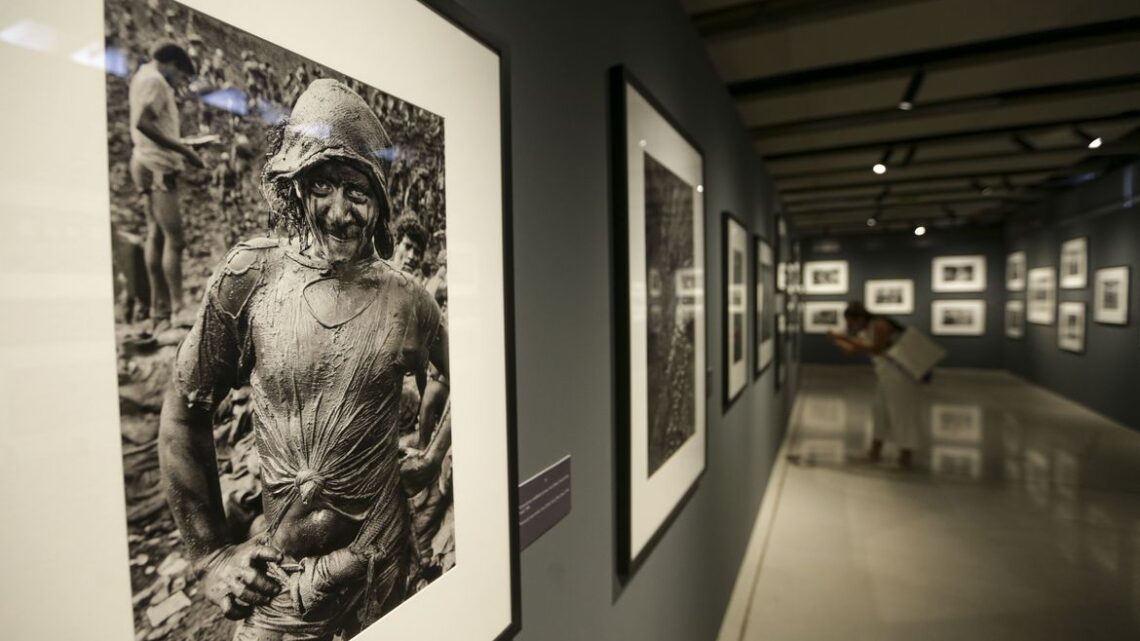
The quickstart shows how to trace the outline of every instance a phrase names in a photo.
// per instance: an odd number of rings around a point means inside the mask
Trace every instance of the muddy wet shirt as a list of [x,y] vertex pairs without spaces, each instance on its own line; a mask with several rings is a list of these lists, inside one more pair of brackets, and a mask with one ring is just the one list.
[[397,441],[402,382],[405,374],[426,368],[430,348],[440,331],[441,311],[422,285],[377,259],[350,282],[322,271],[322,266],[271,239],[239,244],[211,279],[197,321],[179,350],[176,371],[178,389],[192,406],[210,409],[248,376],[263,480],[268,497],[266,517],[271,525],[298,499],[313,507],[327,508],[358,521],[381,525],[377,540],[362,542],[381,553],[407,533],[407,510],[400,485]]

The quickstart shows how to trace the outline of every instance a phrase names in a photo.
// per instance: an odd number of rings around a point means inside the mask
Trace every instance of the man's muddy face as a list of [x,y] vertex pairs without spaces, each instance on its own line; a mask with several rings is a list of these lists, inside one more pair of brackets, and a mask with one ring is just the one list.
[[305,204],[305,212],[315,240],[315,248],[319,255],[332,263],[342,263],[369,256],[374,252],[372,240],[379,209],[378,199],[366,174],[349,164],[335,160],[322,163],[306,172],[301,180],[301,189]]
[[411,272],[419,268],[422,252],[422,248],[406,235],[400,239],[399,243],[395,247],[392,259],[393,264],[400,270]]

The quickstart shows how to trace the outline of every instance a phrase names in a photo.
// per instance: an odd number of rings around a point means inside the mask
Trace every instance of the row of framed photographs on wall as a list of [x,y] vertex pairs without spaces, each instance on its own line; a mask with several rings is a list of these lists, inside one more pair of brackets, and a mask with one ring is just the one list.
[[[1060,251],[1059,285],[1061,289],[1085,289],[1088,285],[1088,274],[1089,266],[1087,237],[1078,237],[1063,242]],[[1006,289],[1012,292],[1025,291],[1032,280],[1027,265],[1027,254],[1024,250],[1008,254],[1006,261]]]
[[[986,331],[986,302],[982,300],[936,300],[931,303],[931,334],[942,336],[983,336]],[[848,303],[844,301],[808,301],[803,303],[804,334],[825,334],[831,331],[846,331],[843,314]]]
[[[931,291],[938,293],[966,293],[985,292],[987,285],[986,273],[987,263],[985,255],[938,256],[931,260]],[[849,291],[849,266],[846,260],[806,261],[803,266],[803,292],[809,295],[846,295]],[[875,290],[868,289],[865,301],[873,301],[872,293],[880,294],[883,298],[884,313],[913,314],[913,281],[908,281],[904,292],[902,281],[868,281],[868,287],[874,284]],[[908,291],[910,304],[906,304]]]

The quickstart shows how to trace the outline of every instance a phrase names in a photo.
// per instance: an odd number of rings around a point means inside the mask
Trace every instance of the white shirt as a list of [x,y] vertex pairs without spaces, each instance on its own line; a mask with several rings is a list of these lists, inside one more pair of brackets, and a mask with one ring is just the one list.
[[133,145],[132,156],[148,168],[160,173],[180,171],[183,169],[183,157],[177,152],[162,147],[136,128],[143,112],[149,106],[155,117],[157,128],[168,137],[176,140],[180,138],[180,121],[173,88],[169,85],[158,69],[156,61],[150,61],[140,67],[130,82],[129,91],[129,102],[130,134]]

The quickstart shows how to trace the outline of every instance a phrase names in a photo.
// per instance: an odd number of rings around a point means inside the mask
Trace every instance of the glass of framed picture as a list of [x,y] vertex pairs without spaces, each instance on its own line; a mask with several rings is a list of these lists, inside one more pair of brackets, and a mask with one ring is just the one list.
[[[502,49],[453,3],[406,1],[322,5],[286,0],[272,4],[198,0],[115,0],[81,3],[46,0],[12,7],[66,46],[48,51],[3,47],[4,69],[22,69],[25,91],[5,111],[25,124],[52,121],[27,140],[9,134],[29,186],[48,171],[65,172],[69,183],[38,210],[74,230],[75,242],[27,241],[25,250],[52,262],[55,278],[79,285],[59,289],[49,307],[87,336],[45,340],[40,349],[0,359],[26,375],[29,395],[11,410],[25,425],[55,424],[51,442],[77,444],[47,452],[34,440],[6,443],[28,461],[72,483],[71,493],[50,491],[53,509],[67,515],[68,527],[43,522],[36,543],[46,549],[81,548],[84,559],[55,556],[96,589],[66,588],[70,616],[59,617],[59,600],[19,604],[45,637],[216,641],[238,638],[507,639],[520,625],[511,276],[507,61]],[[44,579],[42,560],[5,566],[7,577],[31,588]],[[9,509],[41,512],[31,489]],[[82,409],[82,421],[50,416],[63,406]]]
[[[808,261],[803,263],[802,282],[804,293],[810,295],[842,295],[848,293],[848,262],[840,260],[832,261]],[[798,279],[792,281],[799,283]]]
[[[627,578],[639,567],[693,492],[706,466],[706,384],[703,156],[699,147],[625,68],[614,67],[609,76],[612,157],[615,174],[613,198],[615,341],[616,473],[618,545],[617,560],[620,575]],[[739,271],[746,272],[747,234]]]
[[946,336],[979,336],[985,334],[985,322],[986,306],[984,300],[938,300],[932,302],[932,334]]
[[1021,251],[1012,253],[1007,256],[1006,269],[1006,289],[1009,291],[1024,291],[1026,287],[1026,280],[1027,258],[1026,252]]
[[880,314],[906,315],[914,313],[914,281],[907,279],[898,279],[896,280],[869,280],[865,282],[865,290],[864,305],[869,312]]
[[1130,266],[1116,266],[1097,270],[1095,274],[1094,309],[1094,318],[1097,323],[1115,325],[1125,325],[1129,324],[1130,302]]
[[1045,325],[1051,325],[1055,322],[1056,308],[1056,288],[1057,284],[1056,267],[1040,267],[1028,270],[1026,319],[1029,323]]
[[1085,348],[1086,320],[1086,304],[1082,302],[1066,301],[1058,304],[1058,346],[1065,351],[1077,353],[1082,353]]
[[1061,246],[1060,267],[1060,289],[1082,289],[1088,286],[1088,240],[1085,236],[1065,241]]
[[752,339],[747,329],[747,318],[750,298],[748,290],[750,235],[742,220],[726,210],[722,217],[722,243],[724,296],[723,323],[723,358],[724,390],[723,406],[727,410],[742,393],[749,379],[748,356]]
[[979,292],[986,291],[986,259],[984,255],[968,255],[966,256],[951,256],[937,257],[932,260],[932,291],[938,293]]
[[756,348],[754,367],[754,375],[758,377],[771,363],[775,355],[776,334],[774,326],[775,315],[781,306],[777,305],[770,309],[767,294],[772,291],[774,259],[772,246],[758,235],[753,236],[755,284],[753,327],[754,341]]

